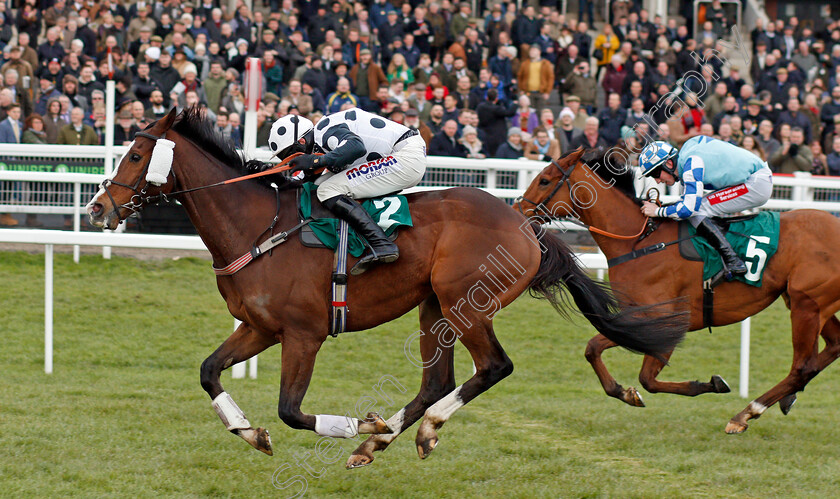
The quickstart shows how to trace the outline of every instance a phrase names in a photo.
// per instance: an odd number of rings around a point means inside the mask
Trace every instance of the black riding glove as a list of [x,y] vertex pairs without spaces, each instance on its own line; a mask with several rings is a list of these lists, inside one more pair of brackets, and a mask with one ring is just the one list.
[[304,170],[311,170],[319,167],[320,158],[318,155],[306,154],[307,155],[302,155],[295,158],[290,162],[291,167],[290,172],[293,173]]

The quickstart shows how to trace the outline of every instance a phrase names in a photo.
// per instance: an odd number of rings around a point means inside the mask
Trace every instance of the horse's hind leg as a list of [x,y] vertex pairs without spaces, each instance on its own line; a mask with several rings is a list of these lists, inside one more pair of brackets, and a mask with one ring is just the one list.
[[373,452],[382,451],[402,433],[415,423],[429,407],[455,388],[453,344],[447,344],[439,335],[436,326],[445,324],[437,297],[433,295],[420,304],[420,323],[423,334],[420,338],[420,352],[423,368],[423,373],[420,391],[412,401],[388,420],[387,424],[394,432],[389,434],[372,435],[353,452],[345,465],[348,469],[369,465],[374,459]]
[[261,428],[253,429],[244,414],[229,395],[224,390],[220,381],[221,372],[230,366],[248,359],[278,342],[274,337],[260,334],[246,323],[242,323],[226,341],[201,364],[201,384],[213,401],[214,408],[228,430],[244,439],[255,448],[270,455],[272,454],[270,437],[265,429]]
[[618,346],[615,342],[613,342],[601,334],[597,334],[588,342],[585,353],[585,357],[595,371],[607,395],[617,398],[632,406],[641,407],[645,405],[638,391],[633,387],[623,388],[612,376],[607,369],[602,359],[602,353],[606,350]]
[[770,390],[753,401],[743,410],[730,420],[726,427],[726,432],[731,434],[744,432],[748,426],[747,421],[760,417],[766,409],[787,396],[802,390],[809,381],[819,373],[818,338],[822,328],[819,306],[803,292],[791,292],[791,314],[793,330],[793,343],[794,351],[792,367],[788,375],[779,383]]
[[452,415],[456,411],[512,373],[513,365],[494,335],[491,320],[479,313],[466,313],[462,310],[459,318],[449,311],[443,313],[451,325],[458,327],[461,332],[460,340],[472,356],[476,371],[470,379],[427,409],[415,440],[419,456],[423,459],[429,455],[438,443],[437,431]]
[[[645,355],[643,364],[639,377],[640,382],[645,389],[651,393],[656,393],[660,392],[676,394],[687,396],[695,396],[706,393],[728,393],[732,390],[722,377],[714,375],[709,382],[692,381],[676,382],[666,382],[657,380],[656,378],[663,368],[665,364],[660,360],[654,357]],[[673,351],[665,356],[667,360],[672,355]]]
[[[840,356],[840,321],[836,316],[832,316],[822,328],[821,335],[825,342],[825,346],[818,356],[818,369],[820,372],[823,370]],[[781,411],[787,416],[796,400],[796,392],[784,396],[779,402]]]

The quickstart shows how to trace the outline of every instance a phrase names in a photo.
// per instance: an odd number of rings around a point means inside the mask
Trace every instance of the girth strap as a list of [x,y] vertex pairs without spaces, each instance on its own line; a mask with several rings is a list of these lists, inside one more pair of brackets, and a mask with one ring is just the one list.
[[309,223],[314,220],[309,218],[290,229],[282,232],[270,238],[257,246],[253,246],[249,252],[244,254],[223,268],[219,268],[213,267],[214,273],[220,276],[233,275],[259,256],[267,252],[273,248],[285,242],[290,235]]

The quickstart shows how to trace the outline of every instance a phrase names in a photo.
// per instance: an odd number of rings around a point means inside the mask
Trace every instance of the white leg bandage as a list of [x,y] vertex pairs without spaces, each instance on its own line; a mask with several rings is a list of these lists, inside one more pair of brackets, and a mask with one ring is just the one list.
[[316,415],[315,432],[322,436],[338,438],[352,438],[358,435],[358,420],[349,417],[330,415]]
[[213,407],[226,427],[228,431],[252,428],[250,424],[242,411],[227,392],[221,392],[212,402]]
[[165,183],[170,172],[173,161],[175,142],[165,139],[158,139],[155,144],[146,177],[146,181],[155,185],[161,185]]

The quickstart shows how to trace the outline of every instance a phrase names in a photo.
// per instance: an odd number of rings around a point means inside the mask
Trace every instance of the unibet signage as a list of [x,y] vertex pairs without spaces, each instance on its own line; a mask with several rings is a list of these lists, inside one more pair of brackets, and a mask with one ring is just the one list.
[[104,166],[100,165],[83,162],[59,161],[51,162],[35,162],[22,160],[8,159],[0,161],[0,171],[20,171],[43,172],[70,173],[104,174]]

